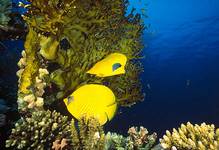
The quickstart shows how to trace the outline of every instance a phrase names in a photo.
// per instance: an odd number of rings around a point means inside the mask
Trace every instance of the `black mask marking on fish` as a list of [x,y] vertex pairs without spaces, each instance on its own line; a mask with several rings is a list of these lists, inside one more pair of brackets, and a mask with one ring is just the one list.
[[120,63],[115,63],[114,65],[113,63],[112,70],[114,71],[122,66]]
[[72,96],[68,96],[67,99],[68,100],[67,104],[69,105],[74,99],[74,97]]

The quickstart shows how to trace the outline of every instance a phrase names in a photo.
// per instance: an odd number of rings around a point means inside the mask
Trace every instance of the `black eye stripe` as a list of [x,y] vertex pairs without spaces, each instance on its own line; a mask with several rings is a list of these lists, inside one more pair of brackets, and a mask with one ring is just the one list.
[[70,104],[74,99],[74,97],[72,96],[68,96],[67,98],[68,102],[66,103]]
[[114,71],[122,66],[120,63],[115,63],[114,65],[113,63],[112,70]]

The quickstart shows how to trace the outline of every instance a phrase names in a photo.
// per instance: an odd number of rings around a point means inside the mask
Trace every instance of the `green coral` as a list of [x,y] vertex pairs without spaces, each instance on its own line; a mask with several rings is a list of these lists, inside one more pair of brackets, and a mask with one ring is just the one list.
[[13,149],[24,149],[28,150],[33,149],[51,149],[53,141],[64,138],[69,140],[69,145],[71,145],[72,134],[71,133],[71,124],[66,116],[62,116],[61,114],[54,111],[52,112],[48,110],[49,111],[43,111],[33,112],[31,116],[30,117],[22,118],[16,123],[14,129],[12,129],[11,134],[9,138],[6,142],[6,147]]
[[11,0],[0,0],[0,26],[7,26],[9,21],[10,21],[10,16],[9,16],[11,12],[12,7],[12,3]]
[[110,133],[109,131],[105,137],[105,150],[152,150],[155,144],[157,137],[156,133],[149,135],[147,129],[141,126],[139,131],[137,127],[131,127],[128,131],[129,136],[128,137],[124,137],[115,133]]
[[114,133],[108,132],[105,136],[105,145],[104,149],[107,150],[124,150],[124,149],[126,146],[126,140],[124,136],[123,138],[123,136],[116,133]]
[[208,125],[204,123],[203,123],[200,125],[194,124],[196,125],[194,125],[189,122],[185,125],[183,124],[182,123],[180,128],[177,129],[179,130],[173,129],[173,132],[171,133],[168,131],[166,131],[166,135],[164,135],[162,139],[160,139],[161,146],[165,149],[169,149],[174,148],[178,150],[214,150],[219,149],[219,129],[216,129],[215,131],[215,127],[212,123],[212,125]]

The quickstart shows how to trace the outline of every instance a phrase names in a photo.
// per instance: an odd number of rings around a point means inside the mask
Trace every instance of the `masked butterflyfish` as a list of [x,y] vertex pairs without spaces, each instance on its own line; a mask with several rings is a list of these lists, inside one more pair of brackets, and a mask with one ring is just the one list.
[[93,117],[97,119],[101,125],[103,125],[108,121],[109,121],[113,118],[115,114],[117,109],[117,105],[115,96],[113,92],[107,87],[103,85],[93,84],[88,84],[80,87],[69,96],[68,97],[64,99],[64,102],[67,107],[68,111],[77,119],[79,119],[85,116],[86,119]]
[[127,61],[127,57],[123,54],[119,53],[112,53],[100,61],[95,64],[87,73],[96,75],[96,76],[100,77],[104,77],[116,75],[123,74],[125,73],[125,66]]

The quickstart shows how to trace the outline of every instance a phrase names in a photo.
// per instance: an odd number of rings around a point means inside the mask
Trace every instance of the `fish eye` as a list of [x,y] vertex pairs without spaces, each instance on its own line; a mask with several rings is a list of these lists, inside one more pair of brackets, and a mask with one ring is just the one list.
[[115,63],[114,65],[113,63],[112,70],[114,71],[121,67],[122,65],[119,63]]
[[74,99],[73,96],[68,96],[67,99],[68,100],[67,104],[70,104],[73,100]]

